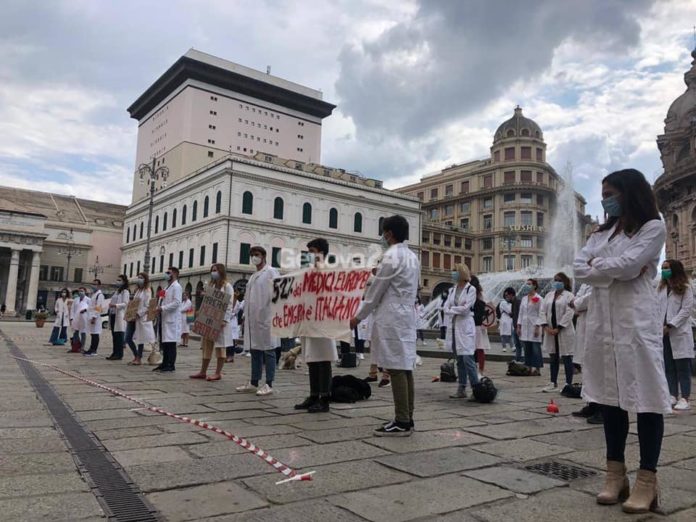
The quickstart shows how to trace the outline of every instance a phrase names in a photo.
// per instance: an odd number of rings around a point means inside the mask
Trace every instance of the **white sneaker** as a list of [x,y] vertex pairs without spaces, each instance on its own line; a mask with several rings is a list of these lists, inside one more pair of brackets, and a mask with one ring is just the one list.
[[505,353],[507,352],[507,348],[502,348],[502,352]]
[[670,398],[671,406],[674,407],[678,402],[676,397],[672,396],[670,396]]
[[242,393],[253,393],[257,392],[258,388],[250,383],[248,383],[241,386],[237,387],[236,386],[236,391]]
[[256,391],[256,395],[259,396],[265,396],[273,394],[274,392],[273,388],[267,384],[264,384],[263,386]]
[[357,354],[358,359],[363,360],[364,360],[364,354],[362,353],[358,353],[360,354]]
[[558,391],[558,387],[557,385],[553,383],[549,383],[546,387],[542,389],[542,392],[547,393],[554,392]]
[[423,362],[421,357],[417,355],[415,364],[417,365],[415,366],[422,366]]
[[688,401],[686,399],[682,398],[674,405],[674,410],[679,411],[683,411],[688,410],[690,409],[690,405]]
[[251,357],[251,356],[250,352],[247,351],[246,353],[245,351],[243,355],[246,357]]

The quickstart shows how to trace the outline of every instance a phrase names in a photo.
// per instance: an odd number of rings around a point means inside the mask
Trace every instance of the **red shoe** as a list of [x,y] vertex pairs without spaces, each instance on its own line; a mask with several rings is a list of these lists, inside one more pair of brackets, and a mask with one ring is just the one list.
[[221,375],[219,374],[215,374],[206,378],[207,381],[216,381],[221,380]]
[[194,374],[189,376],[190,379],[206,379],[206,377],[207,377],[205,373],[200,373],[200,372],[196,374]]

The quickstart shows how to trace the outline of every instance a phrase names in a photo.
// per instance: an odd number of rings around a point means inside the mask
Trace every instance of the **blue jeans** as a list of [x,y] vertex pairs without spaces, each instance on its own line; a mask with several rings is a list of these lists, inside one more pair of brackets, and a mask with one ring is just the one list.
[[512,347],[511,335],[501,335],[501,343],[503,348],[505,348],[509,345]]
[[[574,373],[573,358],[570,354],[565,356],[560,356],[564,365],[565,375],[565,381],[567,385],[572,385]],[[558,385],[558,378],[560,367],[559,360],[559,356],[556,352],[555,354],[550,354],[550,382]]]
[[532,368],[539,369],[543,366],[543,362],[541,350],[541,343],[539,342],[523,341],[525,361],[525,366]]
[[472,387],[479,382],[476,363],[474,355],[457,355],[458,384],[461,389],[465,389],[467,382],[467,376]]
[[63,344],[67,341],[67,327],[62,327],[54,326],[48,343],[55,345],[59,343],[56,342],[60,339],[64,341]]
[[519,362],[523,362],[524,360],[522,353],[523,349],[522,344],[518,336],[517,335],[516,330],[513,326],[512,335],[512,340],[515,347],[515,360]]
[[686,399],[690,398],[691,386],[691,368],[692,360],[688,358],[674,359],[672,351],[671,342],[669,336],[663,336],[664,362],[666,376],[670,395],[679,399],[679,391],[681,391],[681,396]]
[[251,350],[251,384],[257,387],[262,377],[264,363],[266,367],[266,382],[270,387],[274,379],[276,364],[276,355],[275,350]]
[[133,338],[135,331],[135,321],[129,321],[126,326],[125,339],[125,344],[130,348],[133,353],[135,357],[141,358],[144,346],[141,344],[136,347]]

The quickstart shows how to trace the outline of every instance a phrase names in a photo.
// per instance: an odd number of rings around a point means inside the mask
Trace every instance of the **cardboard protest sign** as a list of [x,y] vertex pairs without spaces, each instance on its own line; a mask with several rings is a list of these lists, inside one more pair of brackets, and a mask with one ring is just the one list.
[[147,317],[148,321],[154,321],[158,315],[157,310],[159,303],[159,298],[151,298],[148,303]]
[[218,337],[224,326],[224,318],[231,296],[211,285],[206,287],[201,306],[198,311],[195,321],[191,329],[191,331],[200,335],[204,338],[214,340]]
[[349,322],[356,314],[360,305],[371,270],[367,268],[321,269],[311,268],[273,279],[272,302],[272,335],[280,337],[290,337],[303,336],[329,338],[339,340],[350,340],[351,336]]
[[126,308],[125,315],[125,319],[127,322],[136,321],[137,312],[141,302],[141,298],[133,298],[128,304]]

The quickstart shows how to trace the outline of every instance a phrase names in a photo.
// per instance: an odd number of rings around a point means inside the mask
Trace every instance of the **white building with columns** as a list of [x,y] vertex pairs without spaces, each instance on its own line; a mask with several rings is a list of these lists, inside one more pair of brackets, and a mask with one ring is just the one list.
[[8,187],[0,187],[0,305],[5,304],[6,315],[10,316],[43,306],[52,311],[56,296],[62,288],[74,288],[78,286],[89,286],[96,273],[106,286],[106,292],[119,273],[121,237],[126,207],[68,196]]

